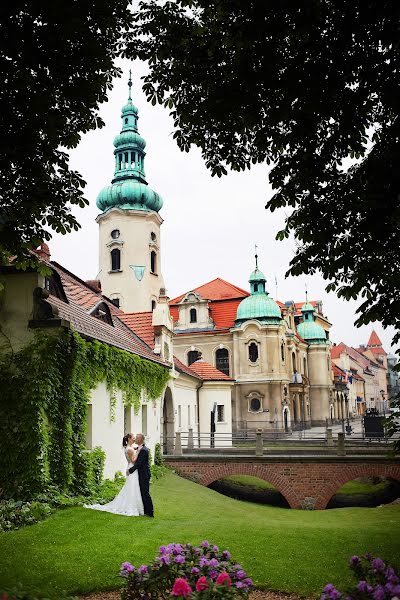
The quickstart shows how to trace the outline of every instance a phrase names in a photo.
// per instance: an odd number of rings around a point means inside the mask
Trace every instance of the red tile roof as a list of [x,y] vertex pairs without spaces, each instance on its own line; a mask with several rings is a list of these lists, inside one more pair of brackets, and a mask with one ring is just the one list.
[[185,373],[199,380],[202,380],[201,376],[199,375],[189,367],[183,363],[175,356],[174,357],[174,363],[177,370],[181,372]]
[[190,369],[198,375],[205,381],[217,380],[230,381],[235,381],[225,374],[220,371],[210,364],[200,359],[190,365]]
[[154,349],[155,342],[154,329],[152,323],[152,316],[153,314],[150,310],[149,312],[129,313],[125,313],[119,316],[120,319],[143,340],[145,341],[147,345]]
[[363,347],[355,349],[359,352],[363,354],[367,352],[367,351],[371,351],[373,354],[380,355],[386,355],[386,353],[384,349],[380,347]]
[[[60,317],[70,322],[76,331],[83,335],[125,350],[152,361],[166,366],[170,366],[157,355],[153,353],[150,347],[124,323],[119,319],[124,313],[112,303],[110,299],[95,291],[83,281],[57,263],[43,260],[48,266],[58,273],[68,300],[68,304],[55,296],[50,296],[50,300],[58,307]],[[108,306],[112,315],[113,325],[106,323],[90,314],[90,310],[100,302],[105,302]]]
[[345,371],[343,370],[334,363],[330,363],[332,364],[332,369],[334,376],[338,377],[341,376],[345,376]]
[[368,346],[382,346],[382,343],[377,334],[375,331],[376,330],[373,330],[368,341],[367,347]]
[[[250,295],[249,292],[242,289],[220,278],[217,278],[192,290],[190,290],[198,294],[204,299],[212,300],[212,301],[238,298],[242,299]],[[176,304],[180,302],[187,292],[170,301],[170,304]]]
[[362,354],[354,348],[348,346],[342,342],[341,343],[331,348],[331,359],[338,359],[343,352],[347,353],[350,357],[363,367],[363,369],[369,368],[372,365],[376,367],[381,367],[381,366]]

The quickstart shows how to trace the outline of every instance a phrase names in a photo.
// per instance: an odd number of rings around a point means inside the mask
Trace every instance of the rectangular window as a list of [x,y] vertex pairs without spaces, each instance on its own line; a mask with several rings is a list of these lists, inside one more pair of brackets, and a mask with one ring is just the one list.
[[181,409],[181,405],[178,405],[178,427],[181,427],[182,425],[182,418]]
[[143,404],[142,407],[142,433],[145,435],[147,435],[147,404]]
[[86,449],[92,449],[93,445],[92,435],[93,425],[92,405],[88,403],[87,410],[87,417],[86,438]]
[[223,405],[217,405],[217,422],[224,422],[225,418],[224,412],[225,406]]

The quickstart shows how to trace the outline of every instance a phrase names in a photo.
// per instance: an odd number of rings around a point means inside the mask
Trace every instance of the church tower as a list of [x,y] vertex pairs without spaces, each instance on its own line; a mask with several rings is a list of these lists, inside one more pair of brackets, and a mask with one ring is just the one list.
[[95,203],[102,213],[95,219],[99,226],[99,276],[103,294],[111,299],[126,312],[139,312],[150,311],[155,307],[164,283],[161,273],[160,238],[160,227],[163,221],[158,213],[163,204],[161,197],[148,186],[145,175],[144,163],[146,142],[139,134],[137,125],[138,119],[138,110],[132,101],[131,94],[132,80],[130,75],[128,84],[129,88],[128,103],[121,109],[122,127],[120,134],[114,139],[115,172],[111,184],[101,190]]

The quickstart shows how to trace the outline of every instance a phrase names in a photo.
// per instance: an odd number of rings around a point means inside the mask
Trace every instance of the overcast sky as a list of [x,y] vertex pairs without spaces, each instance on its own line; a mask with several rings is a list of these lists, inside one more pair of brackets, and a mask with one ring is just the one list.
[[[334,293],[325,293],[326,282],[318,275],[284,279],[284,275],[294,252],[294,242],[289,240],[281,242],[275,240],[275,233],[283,227],[285,213],[281,211],[272,214],[263,208],[273,192],[268,182],[268,170],[266,166],[257,165],[245,173],[230,173],[222,179],[213,178],[206,169],[197,148],[187,153],[180,152],[172,137],[173,123],[166,109],[159,106],[153,107],[147,102],[141,88],[140,76],[147,70],[141,62],[130,63],[121,60],[120,64],[124,70],[123,78],[116,80],[108,102],[102,105],[100,114],[106,126],[84,136],[78,148],[71,153],[71,166],[82,174],[87,183],[85,194],[91,205],[84,209],[73,209],[82,227],[80,231],[64,236],[56,234],[50,243],[52,258],[83,279],[92,279],[98,274],[98,227],[94,219],[98,213],[95,202],[100,189],[110,183],[114,172],[113,140],[121,127],[120,110],[127,100],[128,90],[127,83],[129,67],[133,69],[133,101],[139,110],[139,132],[147,140],[145,167],[148,184],[163,197],[164,205],[160,213],[164,221],[161,230],[161,253],[162,269],[168,295],[172,298],[217,277],[222,278],[245,289],[249,289],[248,278],[254,267],[254,245],[258,244],[259,266],[267,277],[267,290],[272,297],[284,300],[304,301],[306,285],[310,300],[322,300],[324,313],[332,324],[330,339],[337,343],[342,342],[355,347],[368,341],[373,326],[354,328],[355,313],[358,303],[339,300]],[[389,352],[393,331],[385,330],[377,322],[374,326],[385,348]]]

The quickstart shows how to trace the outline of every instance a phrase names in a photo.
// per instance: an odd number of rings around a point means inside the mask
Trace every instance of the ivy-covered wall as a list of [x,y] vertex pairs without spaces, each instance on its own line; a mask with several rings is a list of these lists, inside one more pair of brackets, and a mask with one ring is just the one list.
[[89,458],[85,450],[87,407],[92,391],[100,382],[105,381],[111,395],[116,388],[122,391],[124,404],[139,409],[142,389],[147,399],[156,399],[161,395],[169,378],[168,369],[127,352],[96,341],[86,341],[73,331],[57,330],[52,333],[37,330],[31,343],[16,354],[0,355],[0,497],[9,496],[27,498],[51,485],[55,485],[60,491],[84,494],[88,491],[88,483],[90,476]]

